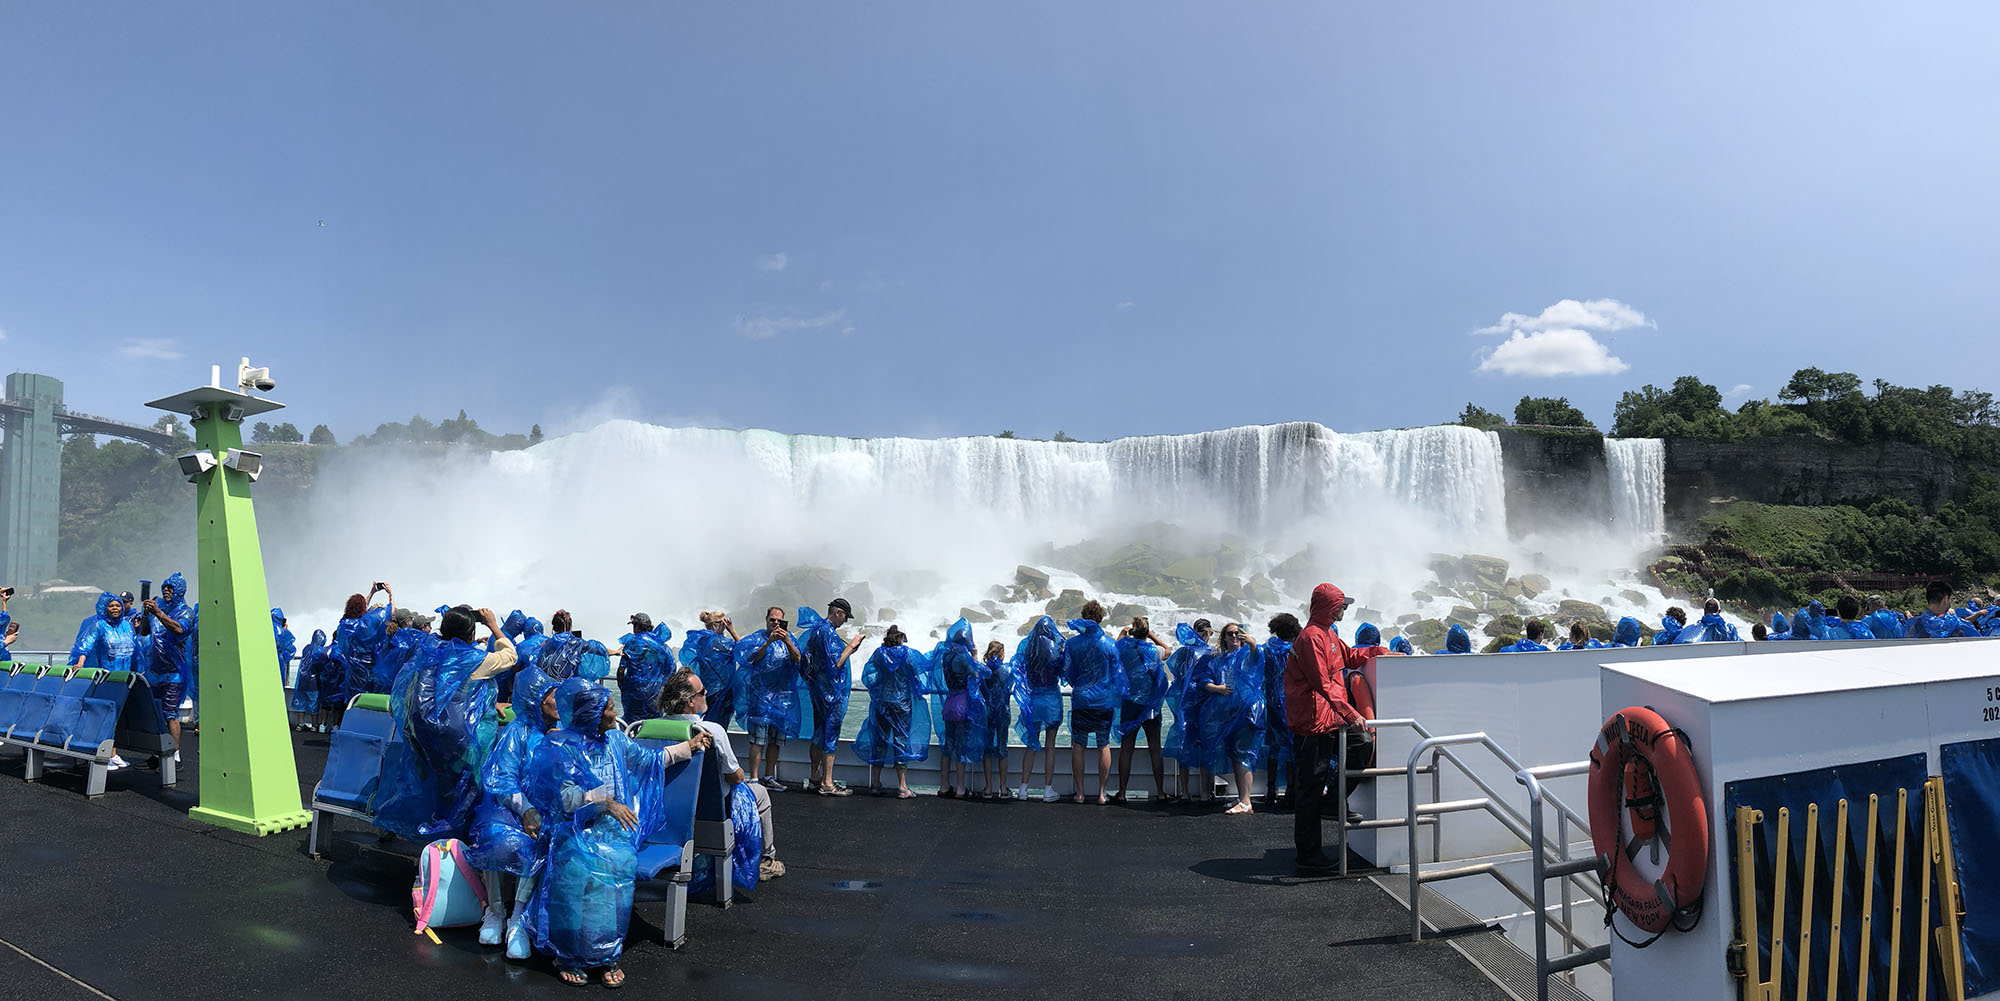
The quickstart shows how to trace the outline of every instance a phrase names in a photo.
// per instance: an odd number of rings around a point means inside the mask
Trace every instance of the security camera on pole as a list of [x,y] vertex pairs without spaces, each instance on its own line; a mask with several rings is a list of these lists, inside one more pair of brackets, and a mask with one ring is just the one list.
[[252,368],[244,357],[234,388],[221,385],[221,366],[212,367],[211,384],[148,403],[151,407],[190,417],[198,449],[179,458],[181,472],[197,486],[198,586],[201,606],[199,700],[203,723],[199,759],[201,804],[189,812],[190,818],[260,836],[308,826],[311,814],[303,809],[269,614],[270,603],[249,486],[261,475],[262,454],[243,449],[242,421],[246,417],[281,409],[284,405],[249,394],[276,388],[267,368]]

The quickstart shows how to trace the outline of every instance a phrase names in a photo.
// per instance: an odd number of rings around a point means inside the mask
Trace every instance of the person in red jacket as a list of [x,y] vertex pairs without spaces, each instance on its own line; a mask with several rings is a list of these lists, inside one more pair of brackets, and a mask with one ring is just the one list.
[[1296,866],[1303,873],[1322,873],[1337,867],[1337,862],[1326,856],[1322,848],[1321,811],[1342,726],[1348,727],[1349,767],[1365,767],[1373,758],[1373,741],[1361,725],[1365,717],[1349,703],[1343,672],[1347,669],[1364,667],[1380,648],[1352,649],[1331,630],[1353,601],[1332,583],[1321,583],[1312,591],[1308,624],[1292,647],[1283,671],[1286,722],[1294,739],[1295,838]]

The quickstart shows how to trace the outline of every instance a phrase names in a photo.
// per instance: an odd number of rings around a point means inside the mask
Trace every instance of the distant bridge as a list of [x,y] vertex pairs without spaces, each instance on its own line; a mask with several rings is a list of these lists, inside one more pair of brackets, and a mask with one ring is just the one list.
[[0,524],[0,584],[32,588],[56,576],[62,437],[73,435],[104,435],[128,439],[167,453],[175,447],[173,435],[149,427],[71,411],[63,403],[62,381],[46,375],[16,373],[6,376],[4,394],[0,400]]

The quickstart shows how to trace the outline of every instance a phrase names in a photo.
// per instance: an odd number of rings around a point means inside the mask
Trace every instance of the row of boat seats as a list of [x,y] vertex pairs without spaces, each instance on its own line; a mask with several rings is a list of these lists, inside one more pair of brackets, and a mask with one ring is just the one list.
[[[685,911],[697,850],[695,835],[698,805],[708,781],[714,777],[714,755],[698,752],[689,760],[668,768],[662,793],[663,820],[659,829],[651,834],[637,852],[637,876],[641,883],[660,879],[667,883],[661,926],[664,944],[677,949],[686,942]],[[637,743],[655,748],[687,739],[687,723],[680,721],[650,720],[633,725],[627,732]]]
[[[88,761],[92,769],[85,787],[88,797],[104,792],[106,766],[121,747],[137,755],[170,755],[175,749],[165,721],[143,678],[126,671],[103,671],[98,669],[8,664],[0,672],[0,742],[28,750],[27,780],[39,779],[45,755],[51,754]],[[175,785],[175,770],[170,759],[161,766],[163,785]]]
[[[715,879],[712,902],[725,909],[733,905],[733,874],[734,830],[729,807],[730,787],[720,774],[721,755],[704,754],[694,816],[693,848],[696,854],[710,856]],[[688,740],[692,723],[680,720],[650,719],[636,722],[628,727],[629,735],[649,747]]]

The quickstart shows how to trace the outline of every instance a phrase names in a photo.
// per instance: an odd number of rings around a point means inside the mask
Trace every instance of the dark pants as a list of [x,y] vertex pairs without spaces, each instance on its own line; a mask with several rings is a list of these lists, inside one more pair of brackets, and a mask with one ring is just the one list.
[[[1330,864],[1322,847],[1322,811],[1331,780],[1341,731],[1317,734],[1297,733],[1293,738],[1295,754],[1293,780],[1295,820],[1295,843],[1297,862],[1303,865]],[[1359,729],[1347,731],[1347,765],[1349,769],[1373,767],[1375,755],[1374,741]],[[1355,780],[1348,777],[1345,791],[1352,792]]]

